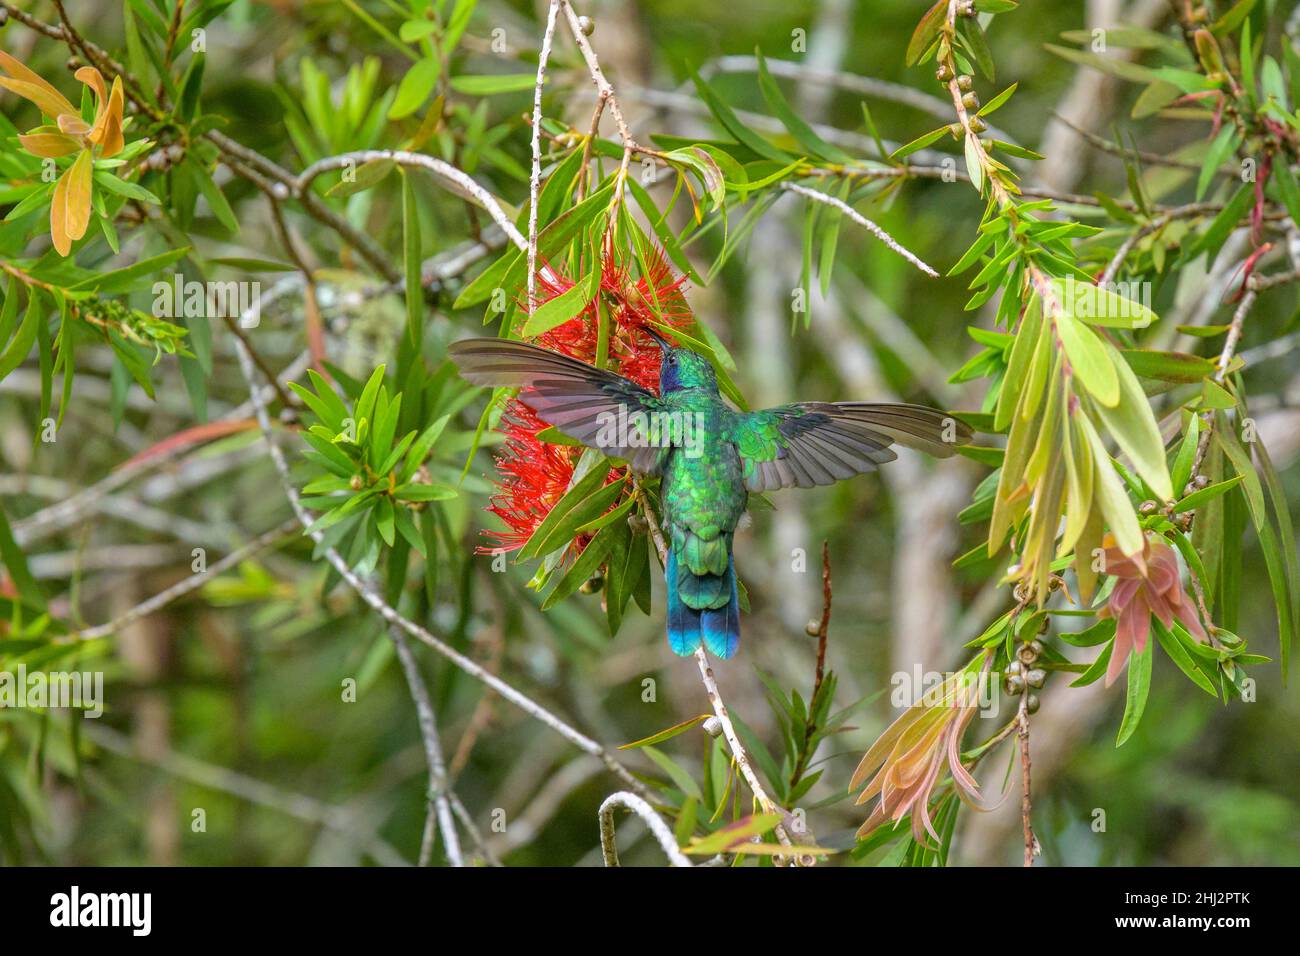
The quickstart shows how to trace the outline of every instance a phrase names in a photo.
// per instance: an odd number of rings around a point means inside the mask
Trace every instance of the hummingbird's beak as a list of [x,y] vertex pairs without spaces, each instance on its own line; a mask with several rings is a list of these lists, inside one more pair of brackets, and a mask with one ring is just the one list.
[[653,328],[647,324],[642,327],[645,332],[657,342],[662,350],[666,351],[674,347]]

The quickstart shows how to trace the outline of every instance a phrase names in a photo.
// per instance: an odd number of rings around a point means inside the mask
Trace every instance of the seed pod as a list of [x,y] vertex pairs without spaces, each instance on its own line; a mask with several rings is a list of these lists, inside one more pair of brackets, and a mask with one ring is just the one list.
[[594,20],[590,16],[583,15],[578,18],[579,28],[584,35],[589,37],[594,34],[595,26]]
[[1038,695],[1030,693],[1027,699],[1026,709],[1029,714],[1033,714],[1038,711],[1040,704]]
[[1030,687],[1039,688],[1043,687],[1047,676],[1046,670],[1039,668],[1035,668],[1028,671],[1025,678]]
[[811,637],[817,637],[820,633],[820,621],[813,619],[815,620],[809,620],[805,627],[806,634]]
[[975,133],[981,133],[987,130],[987,125],[983,118],[976,116],[972,116],[969,121],[971,130]]
[[1003,683],[1004,691],[1011,696],[1016,696],[1024,692],[1025,688],[1025,683],[1023,678],[1018,675],[1013,675],[1006,678]]
[[584,594],[592,594],[600,591],[603,586],[603,578],[600,574],[596,574],[579,586],[579,591]]
[[1194,480],[1197,489],[1205,488],[1209,485],[1210,479],[1204,475],[1198,475]]
[[1146,500],[1139,506],[1139,511],[1144,514],[1152,514],[1157,510],[1158,506],[1157,502],[1150,500]]
[[1020,674],[1022,670],[1022,664],[1017,660],[1012,660],[1007,666],[1005,673],[1008,675]]
[[722,726],[720,721],[715,715],[706,719],[703,723],[703,729],[710,737],[715,738],[721,734],[722,730]]
[[978,109],[980,105],[978,95],[972,91],[964,94],[962,100],[964,107],[969,111],[974,111]]
[[940,65],[936,71],[936,78],[939,83],[944,84],[948,83],[953,78],[953,73],[948,64],[945,63]]
[[354,474],[349,481],[349,487],[354,491],[358,491],[362,489],[364,483],[361,474]]
[[969,75],[964,74],[957,77],[958,88],[963,92],[972,90],[973,86],[973,78]]

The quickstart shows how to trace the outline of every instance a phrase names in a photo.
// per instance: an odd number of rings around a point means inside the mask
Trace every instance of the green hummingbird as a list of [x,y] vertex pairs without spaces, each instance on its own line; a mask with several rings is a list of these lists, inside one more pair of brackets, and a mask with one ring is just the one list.
[[919,405],[853,402],[799,402],[751,412],[736,411],[720,395],[714,368],[704,356],[672,344],[647,326],[645,330],[661,347],[659,395],[620,375],[527,343],[502,339],[467,339],[450,345],[449,355],[467,381],[479,385],[522,388],[518,399],[533,409],[539,418],[584,445],[625,461],[636,474],[660,477],[660,519],[666,534],[667,637],[674,653],[687,657],[702,646],[719,658],[730,658],[738,648],[740,625],[732,538],[753,492],[825,485],[866,472],[895,459],[894,442],[944,458],[970,439],[971,429],[945,412]]

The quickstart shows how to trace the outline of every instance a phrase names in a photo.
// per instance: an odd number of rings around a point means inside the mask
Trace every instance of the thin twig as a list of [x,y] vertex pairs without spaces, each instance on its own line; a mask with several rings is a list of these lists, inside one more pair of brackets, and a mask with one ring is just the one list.
[[883,229],[857,212],[854,208],[838,198],[796,183],[784,182],[779,186],[783,190],[796,193],[814,201],[835,207],[852,220],[872,233],[894,252],[903,257],[929,276],[937,278],[939,273],[899,243]]
[[619,104],[612,85],[604,75],[594,51],[569,0],[560,0],[569,25],[571,34],[585,61],[600,99],[605,100],[614,119],[624,148],[610,209],[612,216],[621,203],[631,156],[638,148]]
[[1024,844],[1023,867],[1032,867],[1034,857],[1038,851],[1038,845],[1032,824],[1031,771],[1028,705],[1030,694],[1027,692],[1021,695],[1017,719],[1022,776],[1022,794],[1021,809]]
[[1258,293],[1254,287],[1247,289],[1234,313],[1221,354],[1216,364],[1215,380],[1219,385],[1223,383],[1244,329],[1244,322],[1256,299]]
[[419,855],[419,867],[429,866],[432,851],[435,819],[442,834],[447,860],[452,867],[463,867],[464,863],[453,819],[446,774],[435,713],[428,690],[406,635],[396,627],[390,627],[388,631],[405,674],[412,699],[416,707],[428,768],[429,805]]
[[598,814],[602,855],[606,867],[620,867],[615,836],[614,817],[614,808],[621,807],[634,813],[643,821],[674,867],[692,867],[691,863],[678,847],[673,834],[663,820],[645,800],[634,794],[622,791],[611,794],[601,805]]
[[457,192],[473,201],[487,212],[515,246],[520,249],[527,249],[528,243],[493,195],[465,172],[440,159],[424,154],[401,150],[358,150],[324,158],[310,165],[300,174],[287,180],[285,184],[294,196],[300,199],[312,195],[308,188],[316,178],[329,171],[380,160],[388,160],[402,166],[426,169],[456,187]]
[[530,204],[528,223],[527,250],[527,291],[526,314],[531,317],[535,308],[536,296],[536,268],[538,229],[538,204],[541,174],[541,145],[542,95],[546,72],[556,25],[558,10],[562,0],[551,0],[539,56],[534,93],[531,135]]

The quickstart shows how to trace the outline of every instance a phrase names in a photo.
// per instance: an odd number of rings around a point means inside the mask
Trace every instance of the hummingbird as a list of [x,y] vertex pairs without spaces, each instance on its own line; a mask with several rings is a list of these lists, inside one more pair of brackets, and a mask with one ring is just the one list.
[[524,342],[490,338],[465,339],[450,345],[448,352],[463,378],[476,385],[521,388],[518,399],[560,432],[611,457],[624,459],[635,474],[660,477],[660,523],[666,534],[667,638],[675,654],[688,657],[702,647],[718,658],[730,658],[738,648],[741,627],[732,540],[752,494],[786,488],[821,486],[874,470],[895,458],[894,443],[944,458],[971,438],[971,429],[946,412],[915,404],[851,402],[799,402],[746,413],[735,409],[721,396],[714,367],[705,356],[673,344],[648,326],[643,327],[661,350],[659,395],[612,371]]

